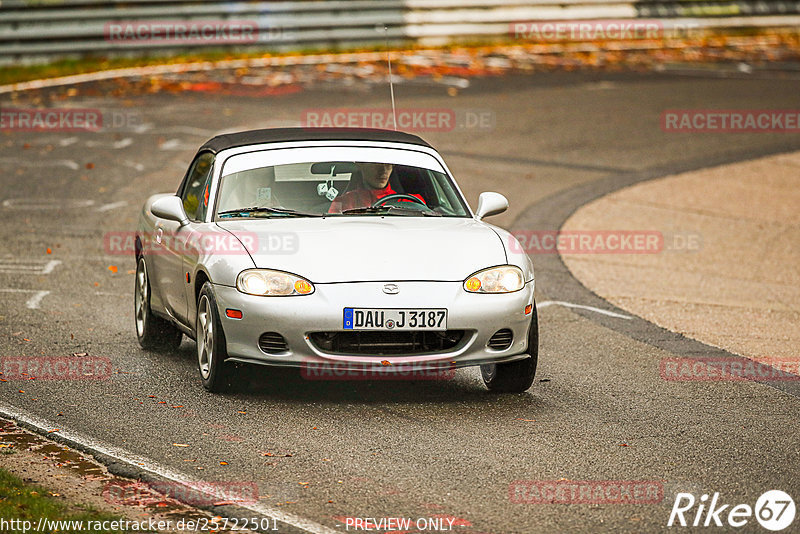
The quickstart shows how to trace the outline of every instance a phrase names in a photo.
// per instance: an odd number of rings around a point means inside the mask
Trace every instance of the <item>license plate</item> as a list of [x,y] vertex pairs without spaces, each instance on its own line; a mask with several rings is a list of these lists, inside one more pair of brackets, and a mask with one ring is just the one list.
[[343,328],[350,330],[421,330],[442,331],[447,329],[447,309],[385,309],[345,308],[343,315]]

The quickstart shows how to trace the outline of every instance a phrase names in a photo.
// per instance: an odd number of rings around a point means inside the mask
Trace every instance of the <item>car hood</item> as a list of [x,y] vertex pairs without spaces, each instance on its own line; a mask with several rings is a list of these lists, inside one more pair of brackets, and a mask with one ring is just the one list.
[[281,270],[304,276],[314,283],[326,283],[364,281],[405,281],[410,280],[461,281],[477,270],[506,263],[506,252],[501,239],[490,227],[474,219],[460,218],[352,216],[344,217],[217,221],[218,225],[236,235],[249,251],[257,267]]

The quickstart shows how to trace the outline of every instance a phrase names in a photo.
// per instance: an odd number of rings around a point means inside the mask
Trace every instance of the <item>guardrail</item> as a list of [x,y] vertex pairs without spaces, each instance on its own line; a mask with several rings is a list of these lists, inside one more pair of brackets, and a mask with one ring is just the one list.
[[[298,1],[174,0],[0,0],[0,61],[7,63],[41,57],[136,54],[203,48],[235,48],[239,50],[271,50],[282,51],[315,48],[335,48],[382,44],[387,40],[392,44],[440,45],[456,41],[513,37],[512,23],[523,21],[630,19],[658,19],[669,25],[690,25],[695,28],[721,28],[800,26],[800,0],[457,0],[316,0]],[[208,35],[197,34],[198,39],[188,39],[190,32],[204,25],[210,27]],[[185,24],[179,39],[168,31],[176,32],[180,22]]]

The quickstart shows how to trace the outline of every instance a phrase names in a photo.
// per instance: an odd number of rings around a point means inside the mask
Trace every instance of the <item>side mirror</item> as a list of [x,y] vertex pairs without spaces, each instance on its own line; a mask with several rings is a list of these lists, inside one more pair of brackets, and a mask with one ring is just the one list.
[[150,210],[153,215],[160,218],[177,222],[182,226],[188,224],[188,218],[184,210],[182,200],[177,196],[169,196],[160,198],[152,203]]
[[494,192],[485,192],[480,194],[479,198],[477,211],[475,217],[480,220],[486,217],[502,213],[502,212],[506,211],[509,205],[506,197],[501,194]]

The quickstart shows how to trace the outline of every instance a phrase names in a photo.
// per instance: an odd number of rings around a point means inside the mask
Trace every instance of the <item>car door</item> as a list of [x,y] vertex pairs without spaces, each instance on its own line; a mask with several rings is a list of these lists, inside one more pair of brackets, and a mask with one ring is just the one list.
[[183,227],[177,222],[160,220],[156,228],[155,242],[161,244],[161,252],[158,259],[159,264],[157,270],[164,303],[169,313],[181,322],[188,325],[187,316],[187,305],[185,289],[186,284],[184,268],[184,259],[191,246],[191,237],[198,225],[203,223],[208,203],[207,188],[213,168],[214,156],[212,152],[203,152],[195,158],[178,192],[183,204],[189,223]]
[[196,318],[196,304],[194,290],[194,281],[191,277],[196,273],[199,260],[209,254],[224,252],[218,250],[213,239],[214,231],[208,227],[214,224],[205,222],[210,209],[209,202],[213,178],[213,160],[204,180],[195,218],[190,217],[189,224],[182,228],[182,235],[184,239],[182,259],[182,279],[185,283],[183,289],[184,304],[186,307],[185,324],[193,326]]

